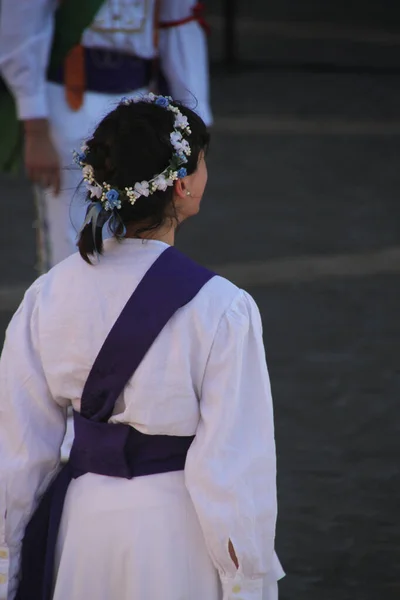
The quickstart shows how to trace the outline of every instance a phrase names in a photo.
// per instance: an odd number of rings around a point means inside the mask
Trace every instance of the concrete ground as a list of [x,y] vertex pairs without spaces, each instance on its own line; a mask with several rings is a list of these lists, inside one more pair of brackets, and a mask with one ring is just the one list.
[[[188,254],[228,275],[254,295],[263,316],[265,342],[275,401],[280,511],[276,548],[288,574],[281,586],[282,600],[397,600],[400,596],[400,528],[398,514],[400,499],[398,448],[399,433],[398,404],[400,388],[398,299],[400,291],[400,244],[398,191],[400,187],[400,81],[394,73],[379,71],[345,73],[257,66],[228,73],[216,64],[212,82],[215,129],[209,156],[210,181],[201,215],[181,230],[177,244]],[[0,236],[0,327],[2,333],[25,286],[34,279],[34,214],[27,182],[2,177]],[[399,54],[393,54],[393,62],[400,64]]]

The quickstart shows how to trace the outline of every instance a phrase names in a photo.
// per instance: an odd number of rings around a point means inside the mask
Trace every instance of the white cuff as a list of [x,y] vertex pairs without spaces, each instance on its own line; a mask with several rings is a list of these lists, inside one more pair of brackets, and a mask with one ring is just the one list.
[[234,578],[222,575],[220,576],[223,590],[223,600],[263,600],[263,585],[264,581],[263,578],[251,579],[244,577],[238,571]]
[[17,109],[18,119],[23,120],[44,118],[48,118],[48,108],[46,94],[44,90],[41,92],[39,92],[33,96],[27,96],[16,98]]

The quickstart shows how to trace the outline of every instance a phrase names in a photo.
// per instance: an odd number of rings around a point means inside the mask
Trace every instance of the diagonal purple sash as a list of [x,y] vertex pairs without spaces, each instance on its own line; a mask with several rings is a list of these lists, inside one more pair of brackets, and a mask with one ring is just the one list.
[[[108,454],[107,442],[111,446],[123,443],[123,454],[127,454],[128,461],[120,473],[120,464],[97,465],[96,456],[91,447],[92,456],[88,462],[79,450],[85,447],[85,440],[75,440],[71,455],[71,461],[63,467],[42,498],[26,529],[22,545],[21,562],[21,577],[16,600],[51,600],[54,575],[54,552],[65,498],[71,479],[87,472],[95,472],[115,476],[128,476],[123,469],[130,468],[130,476],[170,471],[183,468],[185,454],[192,438],[175,438],[171,436],[147,436],[126,425],[106,425],[120,394],[159,334],[178,309],[190,302],[214,274],[193,262],[172,247],[164,251],[147,272],[128,301],[105,341],[94,363],[83,391],[81,403],[81,413],[76,415],[80,426],[80,437],[101,442],[107,437],[103,459],[97,458],[101,462]],[[170,459],[163,461],[164,451],[168,453]]]
[[214,274],[205,268],[198,265],[182,254],[175,247],[170,247],[162,253],[150,268],[137,287],[107,337],[95,361],[84,388],[81,401],[81,414],[94,421],[107,421],[111,415],[116,401],[122,391],[158,335],[177,310],[192,300],[203,286]]

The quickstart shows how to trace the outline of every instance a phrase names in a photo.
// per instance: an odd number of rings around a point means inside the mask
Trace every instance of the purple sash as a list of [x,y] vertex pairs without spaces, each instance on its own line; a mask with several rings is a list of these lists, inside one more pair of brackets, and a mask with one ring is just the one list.
[[[85,64],[85,87],[86,91],[109,94],[127,94],[141,88],[148,87],[153,75],[154,65],[154,61],[150,59],[145,59],[129,54],[112,49],[92,48],[84,48]],[[65,80],[64,66],[62,63],[58,68],[49,70],[47,75],[48,81],[55,83],[64,84]]]
[[178,309],[190,302],[214,274],[193,262],[172,247],[164,251],[147,272],[128,301],[99,352],[83,390],[80,413],[74,413],[75,437],[69,462],[62,468],[43,496],[26,529],[21,552],[21,577],[16,600],[50,600],[52,596],[54,573],[54,553],[66,492],[72,479],[89,472],[124,478],[182,470],[193,436],[185,437],[143,434],[128,425],[107,423],[113,411],[116,400],[163,328]]

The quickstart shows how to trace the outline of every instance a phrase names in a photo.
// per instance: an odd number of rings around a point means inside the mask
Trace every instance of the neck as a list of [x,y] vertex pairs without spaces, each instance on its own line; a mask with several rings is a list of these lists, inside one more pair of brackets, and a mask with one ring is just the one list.
[[141,227],[136,225],[132,227],[127,226],[126,238],[148,239],[160,241],[168,244],[173,246],[175,242],[175,232],[176,228],[173,224],[169,224],[156,229],[142,232],[140,232]]

